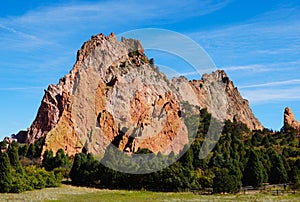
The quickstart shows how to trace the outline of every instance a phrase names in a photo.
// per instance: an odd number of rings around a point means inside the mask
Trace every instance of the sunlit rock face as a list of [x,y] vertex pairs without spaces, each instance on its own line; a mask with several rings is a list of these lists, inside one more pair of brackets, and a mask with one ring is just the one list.
[[292,111],[289,107],[286,107],[284,113],[284,125],[288,125],[299,131],[300,131],[300,122],[299,122],[296,120]]
[[141,44],[138,40],[122,38],[119,42],[113,34],[106,36],[99,34],[83,44],[77,55],[77,60],[69,74],[60,79],[57,85],[50,85],[46,91],[36,117],[26,134],[21,134],[24,142],[32,143],[41,137],[45,137],[44,150],[51,149],[55,152],[62,147],[70,156],[84,149],[95,154],[103,153],[108,145],[112,143],[123,151],[134,152],[139,148],[146,148],[156,153],[161,152],[166,154],[172,151],[178,153],[188,142],[188,130],[183,119],[184,110],[181,104],[185,102],[192,106],[192,110],[195,114],[199,113],[197,108],[206,108],[218,119],[228,119],[243,122],[251,129],[263,129],[263,127],[253,114],[249,106],[248,101],[242,98],[237,89],[221,69],[210,74],[204,74],[201,80],[188,81],[185,77],[174,78],[170,80],[151,63],[145,55]]

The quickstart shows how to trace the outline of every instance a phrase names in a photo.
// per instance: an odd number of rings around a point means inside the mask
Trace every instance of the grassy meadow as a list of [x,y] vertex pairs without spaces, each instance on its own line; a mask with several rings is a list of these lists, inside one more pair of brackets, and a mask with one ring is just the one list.
[[0,201],[69,201],[73,202],[82,201],[120,202],[138,201],[139,202],[158,202],[163,201],[167,202],[180,201],[222,201],[296,201],[300,201],[300,194],[289,194],[281,195],[277,196],[269,194],[261,194],[257,193],[253,194],[219,195],[198,195],[191,193],[166,193],[143,191],[134,191],[114,190],[98,189],[82,187],[78,187],[67,185],[62,185],[61,187],[53,188],[49,188],[40,190],[30,191],[19,194],[0,194]]

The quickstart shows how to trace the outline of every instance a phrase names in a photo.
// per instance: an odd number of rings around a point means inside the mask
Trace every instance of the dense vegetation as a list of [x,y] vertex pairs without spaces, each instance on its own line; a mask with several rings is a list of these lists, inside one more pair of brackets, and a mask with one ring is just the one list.
[[[20,192],[26,190],[39,189],[45,187],[58,186],[62,178],[71,178],[74,185],[93,186],[117,189],[141,189],[163,191],[183,191],[195,189],[213,188],[214,193],[237,193],[242,186],[260,187],[265,183],[292,183],[299,188],[300,184],[300,149],[299,135],[294,129],[287,125],[277,132],[266,129],[262,131],[251,131],[242,123],[226,121],[220,139],[213,149],[205,159],[198,158],[212,116],[204,109],[197,124],[193,118],[185,120],[187,125],[199,128],[191,145],[182,151],[182,157],[171,165],[161,170],[147,174],[129,174],[116,171],[105,166],[102,164],[121,167],[139,172],[139,164],[133,164],[131,160],[132,155],[125,154],[112,145],[108,147],[104,156],[101,160],[96,160],[92,154],[80,153],[75,155],[74,159],[70,159],[61,148],[54,156],[52,151],[45,151],[43,155],[43,162],[38,161],[42,150],[43,138],[34,144],[26,145],[11,144],[6,151],[0,154],[0,192]],[[150,154],[150,158],[157,159],[145,165],[150,168],[159,167],[161,163],[173,162],[176,156],[173,152],[166,156],[160,153],[155,154],[145,148],[140,148],[137,154]]]
[[[84,153],[76,154],[70,174],[73,184],[80,185],[97,185],[103,187],[129,189],[141,189],[165,191],[178,191],[195,189],[212,188],[215,193],[227,192],[228,193],[235,193],[239,191],[242,186],[248,186],[259,187],[266,183],[293,183],[299,187],[300,179],[300,157],[299,140],[296,136],[296,131],[292,128],[288,126],[284,126],[281,131],[275,132],[265,129],[262,131],[251,131],[242,123],[226,121],[223,131],[218,142],[209,156],[204,159],[199,159],[198,156],[210,123],[211,115],[205,110],[201,110],[201,116],[198,131],[195,139],[189,148],[177,162],[162,170],[153,173],[140,175],[122,173],[106,167],[103,164],[107,165],[108,159],[111,163],[139,171],[138,165],[129,163],[130,156],[124,155],[113,147],[108,148],[101,163],[94,159],[93,155]],[[153,157],[159,158],[162,162],[171,160],[175,157],[173,152],[168,157],[158,153],[157,155],[153,154]],[[192,124],[193,119],[187,119],[187,124]],[[153,163],[147,166],[158,166]],[[142,149],[137,152],[146,152]]]
[[[41,139],[34,144],[26,145],[20,145],[16,142],[12,142],[8,147],[5,142],[1,142],[0,161],[0,192],[7,192],[18,193],[29,190],[40,189],[47,187],[56,187],[60,185],[63,178],[61,170],[56,165],[57,171],[52,166],[52,171],[47,171],[44,167],[40,165],[39,161],[42,150],[43,139]],[[60,154],[59,151],[53,161],[54,162],[58,162],[60,158]]]

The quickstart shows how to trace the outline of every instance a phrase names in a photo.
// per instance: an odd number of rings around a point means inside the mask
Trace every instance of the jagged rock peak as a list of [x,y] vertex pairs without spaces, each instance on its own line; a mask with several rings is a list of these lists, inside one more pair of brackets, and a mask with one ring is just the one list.
[[[63,147],[67,153],[72,155],[80,151],[83,147],[94,154],[103,152],[109,144],[113,142],[122,150],[130,152],[136,151],[140,147],[149,149],[154,152],[160,151],[166,153],[171,151],[179,152],[187,142],[187,130],[180,116],[180,101],[170,88],[166,77],[155,69],[145,55],[142,46],[138,40],[121,38],[121,42],[117,40],[114,33],[107,37],[100,33],[84,43],[77,54],[77,59],[71,71],[61,79],[57,85],[50,85],[45,93],[36,117],[25,137],[25,142],[33,142],[42,137],[46,137],[44,149],[52,149],[54,152]],[[162,119],[166,123],[161,123]]]
[[[101,33],[97,35],[93,35],[90,40],[86,41],[82,46],[80,50],[78,50],[77,55],[77,59],[75,64],[73,68],[70,73],[77,71],[78,67],[80,67],[81,63],[86,59],[97,46],[99,46],[103,45],[104,41],[117,41],[117,39],[114,33],[112,32],[110,35],[106,36],[102,33]],[[140,52],[139,53],[143,55],[144,53],[144,51],[140,42],[140,41],[133,39],[125,39],[123,36],[121,39],[122,44],[123,42],[127,48],[129,52],[136,51],[136,50]]]
[[296,129],[300,129],[300,122],[299,122],[296,120],[292,111],[289,107],[286,107],[284,111],[284,125],[289,125]]
[[[248,100],[244,99],[239,92],[227,75],[224,70],[217,70],[209,74],[204,74],[201,80],[195,80],[189,81],[198,98],[198,103],[201,108],[206,108],[217,118],[225,118],[233,121],[233,120],[244,123],[252,130],[262,130],[264,127],[254,115],[249,105]],[[215,110],[215,115],[213,114]]]
[[202,79],[190,81],[183,77],[175,78],[170,81],[148,59],[145,55],[141,44],[138,40],[122,38],[119,42],[113,33],[106,37],[102,34],[92,36],[90,40],[84,43],[78,52],[76,61],[70,73],[61,78],[56,86],[51,84],[45,92],[36,117],[26,134],[19,138],[28,143],[34,142],[41,137],[45,137],[45,144],[43,149],[50,149],[55,152],[60,148],[64,148],[68,154],[73,155],[83,148],[95,154],[104,152],[107,146],[112,143],[124,151],[133,152],[140,148],[147,148],[154,152],[167,153],[171,151],[178,153],[188,141],[187,128],[181,115],[184,110],[181,105],[185,100],[189,105],[199,108],[207,108],[215,118],[235,120],[244,123],[251,129],[262,129],[263,127],[255,117],[250,108],[247,100],[243,98],[223,70],[218,70],[210,74],[203,75]]

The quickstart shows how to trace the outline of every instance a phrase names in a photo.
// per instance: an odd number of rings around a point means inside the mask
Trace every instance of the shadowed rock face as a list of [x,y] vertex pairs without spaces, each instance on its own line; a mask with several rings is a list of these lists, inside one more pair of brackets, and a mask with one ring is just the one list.
[[77,59],[71,71],[61,79],[57,85],[50,85],[46,91],[36,117],[24,138],[25,142],[31,143],[46,135],[44,149],[51,149],[55,152],[60,148],[64,148],[67,153],[71,155],[81,151],[83,147],[94,154],[103,153],[108,145],[112,143],[124,151],[133,152],[140,148],[147,148],[154,152],[168,153],[172,151],[178,153],[188,142],[187,129],[183,121],[181,102],[186,101],[190,104],[202,108],[207,108],[215,117],[220,119],[224,118],[243,122],[251,129],[262,129],[263,127],[254,116],[249,106],[248,101],[243,99],[236,88],[223,71],[219,70],[210,74],[203,75],[203,79],[190,81],[183,77],[176,78],[169,80],[149,62],[139,41],[131,39],[117,40],[114,33],[106,37],[102,34],[98,34],[83,44],[77,55]]
[[289,107],[286,107],[284,113],[284,125],[288,125],[294,128],[299,131],[300,131],[300,122],[299,122],[296,120],[292,111]]

